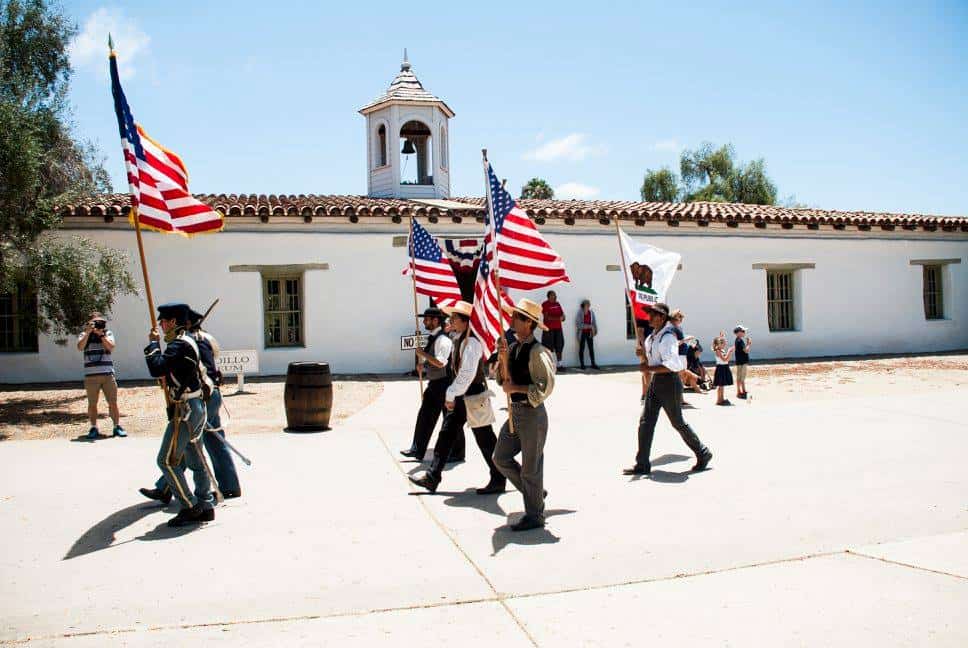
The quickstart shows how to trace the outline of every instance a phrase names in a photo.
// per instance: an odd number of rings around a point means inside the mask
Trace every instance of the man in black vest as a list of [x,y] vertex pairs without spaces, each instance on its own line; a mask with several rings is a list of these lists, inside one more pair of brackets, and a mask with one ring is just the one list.
[[697,457],[693,471],[705,470],[713,455],[683,418],[681,405],[683,388],[679,373],[684,367],[684,357],[678,354],[678,340],[669,318],[669,307],[661,302],[653,305],[650,310],[650,321],[652,332],[645,339],[644,348],[637,347],[636,352],[640,359],[640,371],[651,376],[649,388],[638,429],[638,450],[635,464],[622,472],[627,475],[648,475],[651,471],[650,454],[654,433],[660,410],[665,410],[670,422]]
[[[442,329],[446,315],[439,308],[433,307],[425,310],[423,314],[423,324],[428,332],[428,341],[424,349],[415,351],[419,361],[418,371],[422,371],[428,382],[423,394],[415,425],[413,440],[410,448],[400,452],[403,456],[415,458],[419,461],[423,459],[439,417],[444,407],[445,393],[451,382],[449,367],[449,360],[453,345],[451,338]],[[464,438],[462,430],[449,461],[464,461]]]
[[[149,344],[145,349],[146,362],[150,375],[159,378],[164,377],[173,407],[157,459],[157,464],[165,477],[170,492],[174,494],[182,505],[180,512],[168,522],[169,526],[178,527],[214,520],[214,507],[208,470],[197,440],[204,431],[205,421],[205,406],[203,400],[203,377],[197,345],[189,339],[187,331],[191,310],[185,303],[171,303],[158,306],[158,319],[167,344],[163,354],[160,347],[158,329],[153,329],[149,334]],[[195,485],[194,496],[189,490],[184,473],[186,465],[192,471]]]
[[[544,514],[543,451],[548,429],[548,419],[544,402],[554,389],[555,365],[548,350],[535,340],[534,333],[537,328],[544,329],[541,306],[530,299],[521,299],[515,308],[504,307],[511,316],[516,340],[510,347],[503,335],[498,341],[498,381],[510,398],[509,420],[502,426],[493,457],[495,465],[515,486],[524,496],[525,515],[510,527],[515,532],[543,527],[545,523]],[[519,453],[523,456],[520,465],[515,458]]]
[[474,424],[479,415],[483,420],[494,419],[487,390],[483,347],[480,342],[469,330],[472,308],[471,304],[461,301],[452,307],[443,309],[450,317],[451,326],[456,336],[450,362],[451,374],[455,377],[445,393],[445,406],[447,411],[434,450],[434,458],[430,470],[419,476],[410,476],[411,482],[434,493],[441,481],[446,457],[450,456],[459,436],[463,436],[463,426],[468,422],[467,398],[472,398],[471,424],[475,439],[490,472],[490,479],[487,485],[475,491],[480,495],[504,492],[507,479],[496,469],[492,457],[497,441],[490,422]]

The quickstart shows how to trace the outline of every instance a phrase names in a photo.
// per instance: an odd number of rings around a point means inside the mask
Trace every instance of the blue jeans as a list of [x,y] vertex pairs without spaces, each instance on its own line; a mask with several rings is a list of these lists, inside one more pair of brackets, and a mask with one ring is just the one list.
[[203,438],[204,445],[211,459],[214,475],[221,491],[240,491],[239,478],[230,452],[224,444],[213,436],[217,434],[224,438],[225,434],[221,424],[220,413],[222,397],[219,389],[215,389],[207,405],[207,431]]
[[[205,423],[205,407],[201,398],[195,398],[183,403],[177,403],[174,417],[168,422],[157,458],[157,465],[161,469],[164,481],[185,508],[189,508],[198,503],[203,509],[212,508],[214,504],[211,492],[211,484],[204,463],[205,459],[200,450],[200,445],[194,442],[202,434]],[[185,475],[185,466],[192,471],[195,485],[194,496],[189,490]]]
[[[202,438],[203,443],[211,459],[214,476],[221,491],[240,491],[240,485],[236,469],[230,452],[225,445],[212,436],[219,433],[224,439],[224,432],[221,427],[220,414],[222,397],[219,389],[215,389],[206,407],[206,433]],[[156,481],[156,488],[163,490],[169,487],[163,470],[162,476]],[[182,462],[181,471],[185,469],[184,462]]]

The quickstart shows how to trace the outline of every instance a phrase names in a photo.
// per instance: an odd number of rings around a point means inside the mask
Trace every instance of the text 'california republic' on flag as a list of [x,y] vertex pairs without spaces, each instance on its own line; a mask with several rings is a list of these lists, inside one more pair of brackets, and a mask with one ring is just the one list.
[[151,139],[134,120],[119,80],[116,57],[112,50],[109,58],[113,98],[124,155],[132,207],[132,216],[137,213],[141,226],[162,232],[188,235],[220,231],[223,226],[223,215],[192,196],[188,189],[188,173],[179,156]]
[[431,297],[439,308],[450,307],[462,299],[462,294],[450,263],[443,255],[438,243],[415,219],[411,219],[412,226],[409,241],[409,249],[412,264],[403,270],[405,275],[409,269],[414,272],[414,282],[416,293]]

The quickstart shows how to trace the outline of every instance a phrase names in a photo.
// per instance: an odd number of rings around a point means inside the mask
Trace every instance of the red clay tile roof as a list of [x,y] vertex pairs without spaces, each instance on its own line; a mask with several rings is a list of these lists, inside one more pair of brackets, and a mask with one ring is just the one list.
[[[597,220],[606,224],[613,218],[641,225],[649,221],[663,221],[672,226],[685,222],[695,222],[701,226],[711,223],[724,223],[732,227],[746,222],[762,228],[769,223],[789,228],[796,226],[814,230],[821,225],[840,227],[853,224],[861,229],[906,230],[918,229],[968,232],[968,218],[961,217],[871,212],[857,212],[726,203],[658,203],[623,201],[545,200],[523,199],[517,202],[539,224],[547,220],[563,220],[567,225],[582,220]],[[347,195],[275,195],[235,194],[196,194],[197,198],[221,211],[229,218],[242,215],[259,216],[265,221],[274,216],[299,216],[308,222],[317,217],[344,217],[353,222],[370,217],[389,217],[396,221],[411,215],[431,219],[446,218],[458,222],[466,218],[482,220],[484,212],[484,198],[451,198],[450,202],[465,203],[467,210],[442,209],[411,200],[374,198]],[[127,214],[130,204],[128,194],[107,194],[94,196],[62,208],[63,216],[100,216],[108,220]]]

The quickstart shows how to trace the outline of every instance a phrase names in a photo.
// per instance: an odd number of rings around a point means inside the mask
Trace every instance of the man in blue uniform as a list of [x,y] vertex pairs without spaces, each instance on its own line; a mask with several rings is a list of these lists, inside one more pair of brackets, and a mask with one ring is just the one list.
[[[153,329],[149,334],[149,344],[145,349],[146,363],[151,376],[165,379],[169,398],[172,405],[170,418],[163,437],[157,460],[171,494],[177,498],[183,507],[178,514],[168,522],[168,526],[179,527],[214,520],[214,504],[211,492],[212,485],[197,440],[205,429],[205,405],[203,399],[205,377],[197,344],[189,335],[187,330],[190,324],[191,309],[184,303],[168,303],[158,307],[158,320],[167,344],[165,350],[161,351],[159,330]],[[195,485],[194,494],[189,490],[184,472],[186,465],[192,472]]]
[[[210,333],[200,328],[204,316],[192,310],[189,315],[190,321],[190,335],[195,340],[203,366],[213,385],[213,389],[206,405],[206,434],[202,437],[203,443],[211,459],[215,480],[224,500],[241,497],[241,490],[237,472],[229,450],[221,440],[214,437],[215,433],[224,438],[224,431],[221,424],[220,413],[222,398],[220,391],[223,376],[216,366],[220,348],[216,338]],[[159,500],[166,504],[170,501],[172,496],[164,472],[157,481],[153,489],[141,488],[139,492],[150,499]]]

